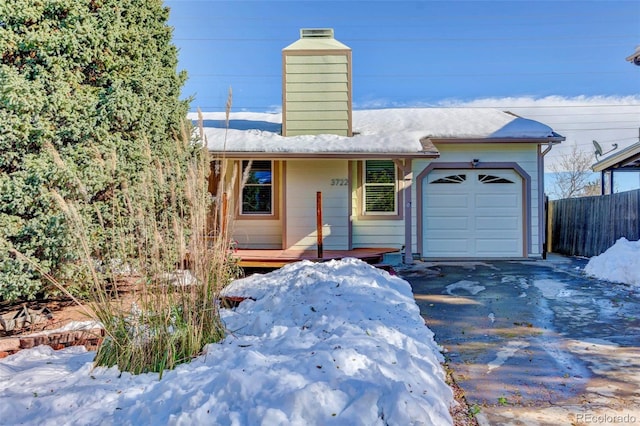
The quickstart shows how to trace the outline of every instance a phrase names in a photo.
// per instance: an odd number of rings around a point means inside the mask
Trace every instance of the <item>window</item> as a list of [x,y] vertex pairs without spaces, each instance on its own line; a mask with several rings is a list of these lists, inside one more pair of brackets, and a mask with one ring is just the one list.
[[273,215],[273,165],[271,161],[242,161],[242,170],[247,174],[247,167],[251,167],[249,171],[247,180],[242,191],[242,199],[241,214],[246,215]]
[[463,183],[466,179],[466,175],[464,174],[459,174],[455,175],[452,175],[440,178],[430,182],[430,184],[458,184]]
[[502,177],[491,175],[481,174],[478,176],[478,180],[483,183],[490,184],[515,183],[514,182],[508,179]]
[[364,163],[364,214],[396,214],[396,208],[397,204],[396,199],[396,167],[392,160],[366,160]]

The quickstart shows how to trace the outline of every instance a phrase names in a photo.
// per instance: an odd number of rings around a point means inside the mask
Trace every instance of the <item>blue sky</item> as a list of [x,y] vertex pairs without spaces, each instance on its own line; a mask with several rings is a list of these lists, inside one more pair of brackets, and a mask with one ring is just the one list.
[[211,111],[224,109],[228,87],[233,86],[235,108],[244,110],[261,111],[277,109],[281,102],[281,49],[299,38],[299,28],[334,27],[336,38],[353,49],[353,98],[356,109],[380,106],[432,105],[445,100],[468,100],[487,97],[608,95],[613,96],[640,94],[640,70],[624,60],[640,42],[640,1],[412,1],[200,1],[174,0],[165,2],[171,9],[170,24],[175,27],[174,40],[180,51],[180,67],[189,73],[190,78],[185,88],[185,95],[196,95],[192,106]]
[[640,140],[640,68],[624,60],[640,43],[640,1],[255,1],[209,1],[167,0],[165,4],[171,8],[170,23],[174,28],[174,43],[179,47],[179,68],[188,71],[189,79],[184,89],[185,96],[193,96],[192,110],[224,111],[229,86],[233,88],[233,111],[279,111],[281,106],[282,49],[298,39],[300,28],[333,28],[337,39],[353,49],[353,104],[356,109],[422,106],[472,106],[501,108],[548,124],[568,139],[564,144],[555,148],[547,157],[549,163],[571,151],[571,143],[590,154],[593,150],[592,140],[598,140],[606,151],[615,142],[622,148]]

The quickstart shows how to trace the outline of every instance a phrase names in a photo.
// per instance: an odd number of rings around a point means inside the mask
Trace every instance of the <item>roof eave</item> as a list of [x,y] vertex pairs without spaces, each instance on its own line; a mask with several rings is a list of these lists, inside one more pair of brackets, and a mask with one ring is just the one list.
[[612,168],[619,167],[623,163],[627,162],[633,159],[633,157],[640,155],[640,144],[634,144],[627,148],[614,155],[612,155],[592,165],[592,170],[595,172],[600,172]]
[[311,153],[307,152],[274,152],[240,151],[232,152],[210,151],[213,155],[223,156],[232,159],[247,159],[251,158],[274,159],[368,159],[372,158],[399,159],[412,158],[410,159],[439,158],[441,153],[432,151],[410,152],[405,153],[399,152],[315,152]]
[[436,144],[492,144],[496,143],[500,144],[505,143],[519,143],[542,144],[557,144],[566,140],[565,136],[555,135],[554,136],[539,138],[463,138],[448,138],[428,137],[423,139]]

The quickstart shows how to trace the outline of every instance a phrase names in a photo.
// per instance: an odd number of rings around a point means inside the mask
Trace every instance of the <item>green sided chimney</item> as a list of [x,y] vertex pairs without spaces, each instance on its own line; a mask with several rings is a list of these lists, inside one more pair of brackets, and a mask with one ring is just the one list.
[[330,134],[345,136],[352,136],[352,50],[335,39],[333,29],[301,29],[299,40],[284,48],[282,52],[283,70],[283,95],[282,132],[283,136]]

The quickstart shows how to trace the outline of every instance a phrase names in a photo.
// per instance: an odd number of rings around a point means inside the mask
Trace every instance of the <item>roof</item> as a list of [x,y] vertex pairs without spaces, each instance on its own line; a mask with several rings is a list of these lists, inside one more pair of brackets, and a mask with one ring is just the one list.
[[283,49],[285,52],[301,50],[303,51],[312,50],[350,50],[352,49],[338,41],[334,39],[300,39],[284,48]]
[[[224,112],[203,113],[206,141],[210,151],[258,156],[277,155],[284,157],[328,157],[335,156],[372,157],[376,156],[399,157],[437,157],[439,153],[433,143],[443,142],[488,143],[517,142],[538,143],[559,142],[565,139],[545,124],[513,115],[499,110],[483,108],[401,108],[397,109],[361,110],[353,111],[353,123],[354,137],[331,135],[308,135],[284,137],[280,135],[281,114],[241,112],[231,113],[227,130]],[[191,114],[189,118],[196,119],[196,114]]]
[[334,37],[334,33],[333,29],[327,28],[306,28],[300,30],[300,39],[294,42],[283,49],[283,51],[289,52],[288,51],[331,50],[351,50],[349,47],[338,41]]
[[593,171],[598,172],[613,169],[640,169],[640,142],[639,142],[629,146],[622,150],[596,163],[592,167]]

